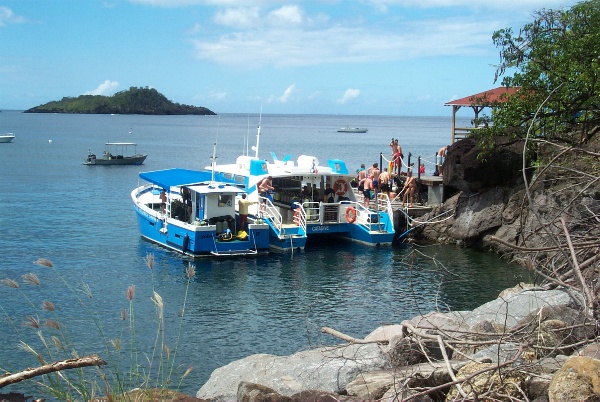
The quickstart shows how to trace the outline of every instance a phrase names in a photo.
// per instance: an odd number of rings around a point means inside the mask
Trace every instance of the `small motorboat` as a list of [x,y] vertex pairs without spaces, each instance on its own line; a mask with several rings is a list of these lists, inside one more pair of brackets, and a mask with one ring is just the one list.
[[339,129],[337,132],[348,133],[365,133],[369,130],[367,128],[353,127],[347,126]]
[[84,162],[84,165],[142,165],[148,155],[137,153],[137,143],[119,142],[113,143],[108,141],[105,145],[105,149],[102,155],[98,156],[92,153],[88,149],[88,155]]
[[16,136],[12,133],[7,133],[3,134],[0,134],[0,143],[9,143],[13,141],[15,137]]

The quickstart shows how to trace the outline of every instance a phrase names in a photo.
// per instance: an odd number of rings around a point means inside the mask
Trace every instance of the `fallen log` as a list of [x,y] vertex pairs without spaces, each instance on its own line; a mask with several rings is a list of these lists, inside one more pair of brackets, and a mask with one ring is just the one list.
[[37,368],[29,368],[14,374],[7,373],[0,378],[0,388],[25,380],[38,376],[69,369],[91,366],[97,366],[106,365],[107,363],[96,355],[91,355],[85,357],[54,362]]

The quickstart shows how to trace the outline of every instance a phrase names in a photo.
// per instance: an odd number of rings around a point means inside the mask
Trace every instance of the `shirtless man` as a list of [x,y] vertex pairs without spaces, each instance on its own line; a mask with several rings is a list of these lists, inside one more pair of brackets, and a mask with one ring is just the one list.
[[439,176],[442,176],[443,170],[442,172],[442,167],[444,159],[446,156],[447,151],[447,147],[445,146],[441,148],[440,149],[437,154],[436,161]]
[[391,178],[389,173],[388,172],[387,168],[384,168],[384,170],[379,176],[379,187],[380,191],[384,192],[389,195],[390,189],[390,180]]
[[369,208],[372,192],[374,188],[373,183],[373,181],[370,176],[366,176],[361,182],[360,181],[359,188],[361,183],[363,187],[363,193],[364,199],[363,203],[365,207],[365,208]]
[[272,199],[270,196],[269,192],[275,189],[272,185],[272,176],[267,177],[262,179],[258,184],[258,191],[260,196],[263,197],[260,205],[259,212],[266,213],[266,198],[269,198],[272,203]]
[[378,163],[374,163],[372,166],[371,171],[371,176],[373,183],[373,185],[374,189],[378,189],[379,185],[379,177],[381,173],[378,167]]

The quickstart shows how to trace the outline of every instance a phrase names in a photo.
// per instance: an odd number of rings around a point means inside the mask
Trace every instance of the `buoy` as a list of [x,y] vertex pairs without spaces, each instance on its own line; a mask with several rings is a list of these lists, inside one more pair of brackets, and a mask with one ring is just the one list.
[[354,223],[357,217],[357,213],[355,208],[354,207],[350,207],[346,209],[346,218],[349,223]]

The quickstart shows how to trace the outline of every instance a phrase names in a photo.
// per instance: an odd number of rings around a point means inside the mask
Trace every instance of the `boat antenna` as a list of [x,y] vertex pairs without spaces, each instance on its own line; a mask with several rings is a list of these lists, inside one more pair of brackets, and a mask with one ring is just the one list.
[[216,148],[217,144],[216,141],[213,145],[213,155],[211,158],[211,169],[212,173],[211,180],[213,183],[215,180],[215,176],[216,158],[217,160],[216,152]]
[[245,154],[243,155],[249,155],[249,139],[250,129],[249,114],[247,117],[247,133],[245,139]]
[[258,155],[260,138],[261,127],[262,113],[262,105],[261,107],[261,111],[259,117],[259,122],[257,130],[257,136],[256,145],[257,146],[253,147],[255,151],[255,155],[256,159],[258,159]]

